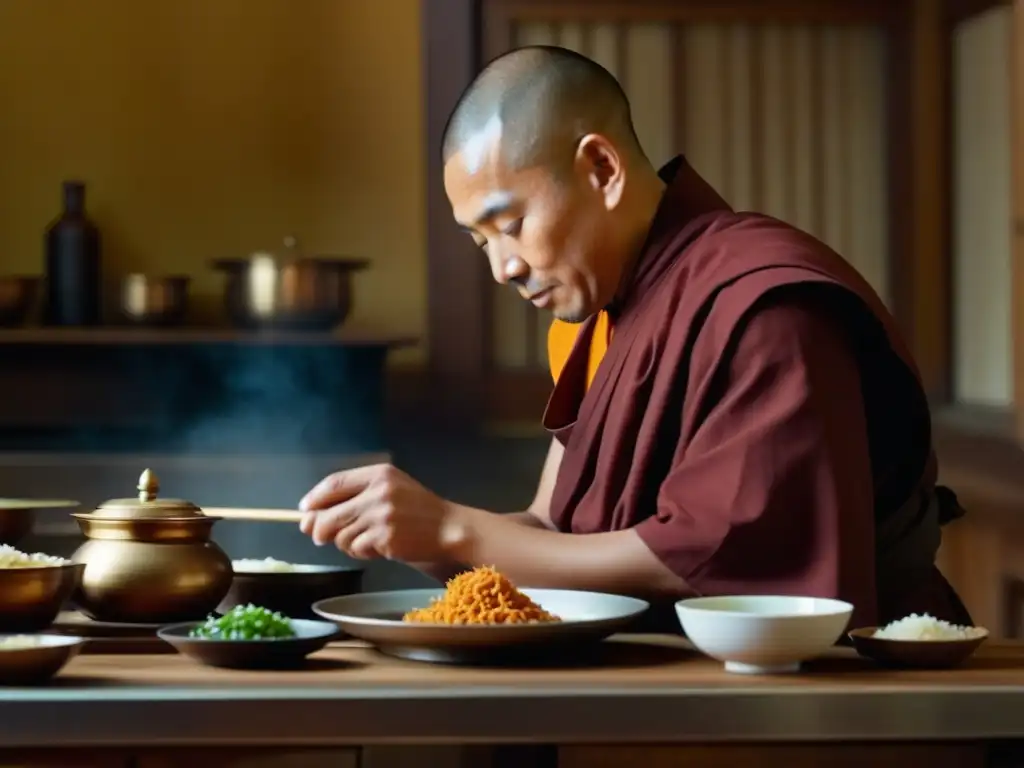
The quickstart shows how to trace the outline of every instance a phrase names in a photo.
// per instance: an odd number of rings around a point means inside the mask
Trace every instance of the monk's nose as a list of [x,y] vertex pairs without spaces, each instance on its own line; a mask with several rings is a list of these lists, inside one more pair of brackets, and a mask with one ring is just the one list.
[[518,284],[524,283],[528,277],[529,273],[529,267],[523,260],[516,256],[512,256],[500,260],[499,274],[495,277],[500,284],[506,284],[510,282]]

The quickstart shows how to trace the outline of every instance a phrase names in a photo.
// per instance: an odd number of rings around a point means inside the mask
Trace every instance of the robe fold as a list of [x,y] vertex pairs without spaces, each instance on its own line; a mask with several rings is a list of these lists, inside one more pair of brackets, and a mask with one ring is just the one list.
[[853,625],[864,626],[923,611],[962,624],[971,618],[934,564],[942,524],[963,513],[951,491],[935,487],[936,467],[928,406],[916,367],[884,304],[857,271],[820,241],[768,216],[736,212],[679,157],[661,171],[668,184],[642,254],[607,313],[615,328],[597,370],[589,370],[591,341],[600,316],[585,321],[558,375],[543,422],[565,448],[550,511],[557,529],[578,534],[634,529],[660,561],[698,594],[792,594],[841,598],[855,604]]

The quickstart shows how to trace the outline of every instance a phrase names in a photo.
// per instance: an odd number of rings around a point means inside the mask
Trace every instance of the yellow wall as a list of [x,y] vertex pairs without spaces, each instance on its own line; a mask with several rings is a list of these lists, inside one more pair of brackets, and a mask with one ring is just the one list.
[[372,258],[372,268],[358,277],[354,322],[423,336],[426,308],[423,137],[418,0],[3,0],[0,4],[0,272],[39,272],[42,268],[41,232],[59,208],[60,181],[75,176],[88,182],[88,206],[103,230],[107,271],[187,272],[194,276],[193,295],[202,315],[218,305],[220,279],[205,266],[210,258],[276,246],[285,234],[296,233],[307,249]]

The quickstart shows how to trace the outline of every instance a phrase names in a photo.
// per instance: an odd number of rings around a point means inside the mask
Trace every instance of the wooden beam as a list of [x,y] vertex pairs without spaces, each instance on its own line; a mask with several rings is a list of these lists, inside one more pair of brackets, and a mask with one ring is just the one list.
[[902,4],[887,0],[775,0],[606,0],[484,0],[484,14],[490,14],[496,10],[517,21],[590,22],[652,22],[697,23],[701,22],[866,24],[884,22],[892,18],[895,8]]
[[919,366],[924,383],[933,403],[947,403],[951,392],[952,325],[951,298],[951,138],[950,29],[942,0],[914,0],[903,6],[905,14],[891,23],[889,42],[888,103],[888,155],[891,205],[889,246],[893,310]]
[[1021,145],[1020,138],[1024,129],[1024,0],[1014,0],[1012,16],[1011,59],[1011,168],[1012,222],[1007,223],[1011,228],[1011,251],[1012,279],[1011,308],[1013,363],[1013,389],[1015,408],[1015,433],[1018,440],[1024,443],[1024,305],[1024,199],[1024,149]]
[[479,22],[475,0],[421,0],[424,51],[427,176],[428,343],[430,378],[424,385],[430,394],[430,407],[440,412],[451,413],[472,421],[478,420],[482,401],[487,345],[489,341],[485,260],[469,238],[456,227],[444,189],[440,148],[447,119],[463,90],[471,81],[478,68]]

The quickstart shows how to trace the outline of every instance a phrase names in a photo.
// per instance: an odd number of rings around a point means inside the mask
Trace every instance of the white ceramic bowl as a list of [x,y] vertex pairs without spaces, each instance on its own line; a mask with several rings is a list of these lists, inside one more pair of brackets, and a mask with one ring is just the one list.
[[846,628],[854,606],[840,600],[806,597],[769,596],[693,597],[676,603],[676,611],[684,632],[695,647],[709,656],[724,662],[726,671],[738,673],[765,674],[798,671],[801,663],[820,655],[834,645]]

